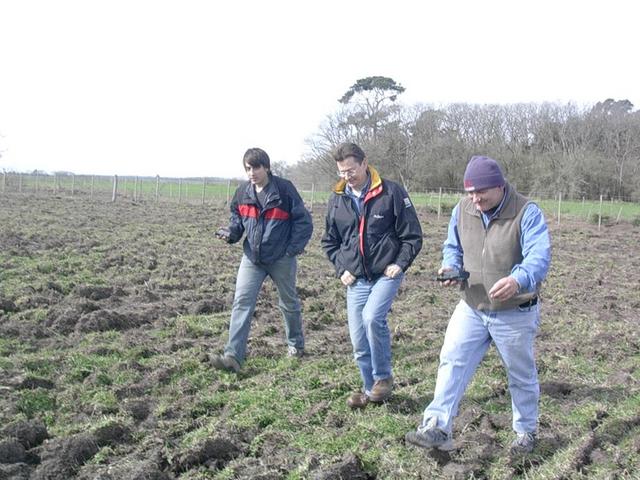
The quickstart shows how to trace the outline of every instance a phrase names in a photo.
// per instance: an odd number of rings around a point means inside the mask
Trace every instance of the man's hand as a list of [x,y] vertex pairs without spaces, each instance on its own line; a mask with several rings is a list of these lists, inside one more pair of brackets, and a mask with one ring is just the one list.
[[228,241],[230,237],[230,231],[229,229],[225,227],[220,227],[215,233],[216,238],[218,238],[228,242]]
[[346,269],[340,278],[342,282],[345,286],[348,286],[352,284],[356,279],[357,278],[348,271]]
[[[439,284],[443,286],[452,286],[459,285],[461,282],[457,280],[444,280],[446,281],[438,282]],[[446,266],[447,267],[442,267],[438,270],[437,274],[438,276],[442,275],[446,272],[450,272],[456,270],[452,267]]]
[[394,278],[401,274],[402,272],[402,268],[395,264],[388,264],[384,271],[384,275],[390,278]]
[[489,291],[489,298],[500,301],[505,301],[509,299],[515,295],[519,291],[519,286],[516,280],[512,276],[508,276],[502,278],[495,283]]

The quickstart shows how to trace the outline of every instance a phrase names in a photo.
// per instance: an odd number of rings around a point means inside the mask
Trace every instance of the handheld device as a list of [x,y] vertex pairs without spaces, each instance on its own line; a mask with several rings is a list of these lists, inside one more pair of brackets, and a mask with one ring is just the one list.
[[459,271],[455,270],[444,271],[442,274],[435,276],[434,279],[436,281],[443,282],[448,280],[459,281],[463,281],[469,278],[469,272],[463,270]]
[[230,231],[229,229],[225,227],[220,227],[215,233],[215,235],[217,238],[228,239],[230,235]]

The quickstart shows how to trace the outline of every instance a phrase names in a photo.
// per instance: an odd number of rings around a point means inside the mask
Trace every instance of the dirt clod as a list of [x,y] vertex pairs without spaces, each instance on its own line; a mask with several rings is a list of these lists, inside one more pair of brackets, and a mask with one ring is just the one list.
[[46,427],[42,421],[38,419],[27,421],[17,421],[9,425],[2,430],[2,435],[5,437],[14,437],[23,445],[25,449],[30,449],[39,445],[46,439],[48,438],[48,433]]

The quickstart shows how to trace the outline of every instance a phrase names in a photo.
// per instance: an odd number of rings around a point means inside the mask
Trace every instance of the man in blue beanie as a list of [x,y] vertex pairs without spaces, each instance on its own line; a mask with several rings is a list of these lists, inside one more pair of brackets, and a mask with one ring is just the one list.
[[[443,252],[442,266],[438,273],[467,271],[470,277],[462,282],[461,299],[450,318],[442,348],[433,400],[425,409],[421,426],[404,436],[407,442],[424,448],[453,449],[453,419],[457,414],[460,401],[469,382],[491,343],[495,344],[507,372],[513,415],[512,427],[516,435],[510,446],[511,454],[531,453],[535,445],[538,415],[539,386],[534,355],[534,341],[539,322],[538,294],[549,267],[551,254],[549,234],[544,217],[539,207],[517,192],[507,183],[497,162],[487,156],[473,156],[468,163],[464,176],[464,188],[467,194],[453,209]],[[460,280],[445,280],[443,286],[460,285]]]

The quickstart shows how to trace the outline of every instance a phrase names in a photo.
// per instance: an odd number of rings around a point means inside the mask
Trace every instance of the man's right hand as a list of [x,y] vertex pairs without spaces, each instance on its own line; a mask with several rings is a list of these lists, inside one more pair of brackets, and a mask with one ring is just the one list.
[[216,237],[225,241],[228,242],[230,237],[230,231],[229,229],[225,227],[220,227],[215,233]]
[[346,269],[340,278],[342,282],[345,286],[348,286],[352,284],[356,279],[357,278],[348,271]]

